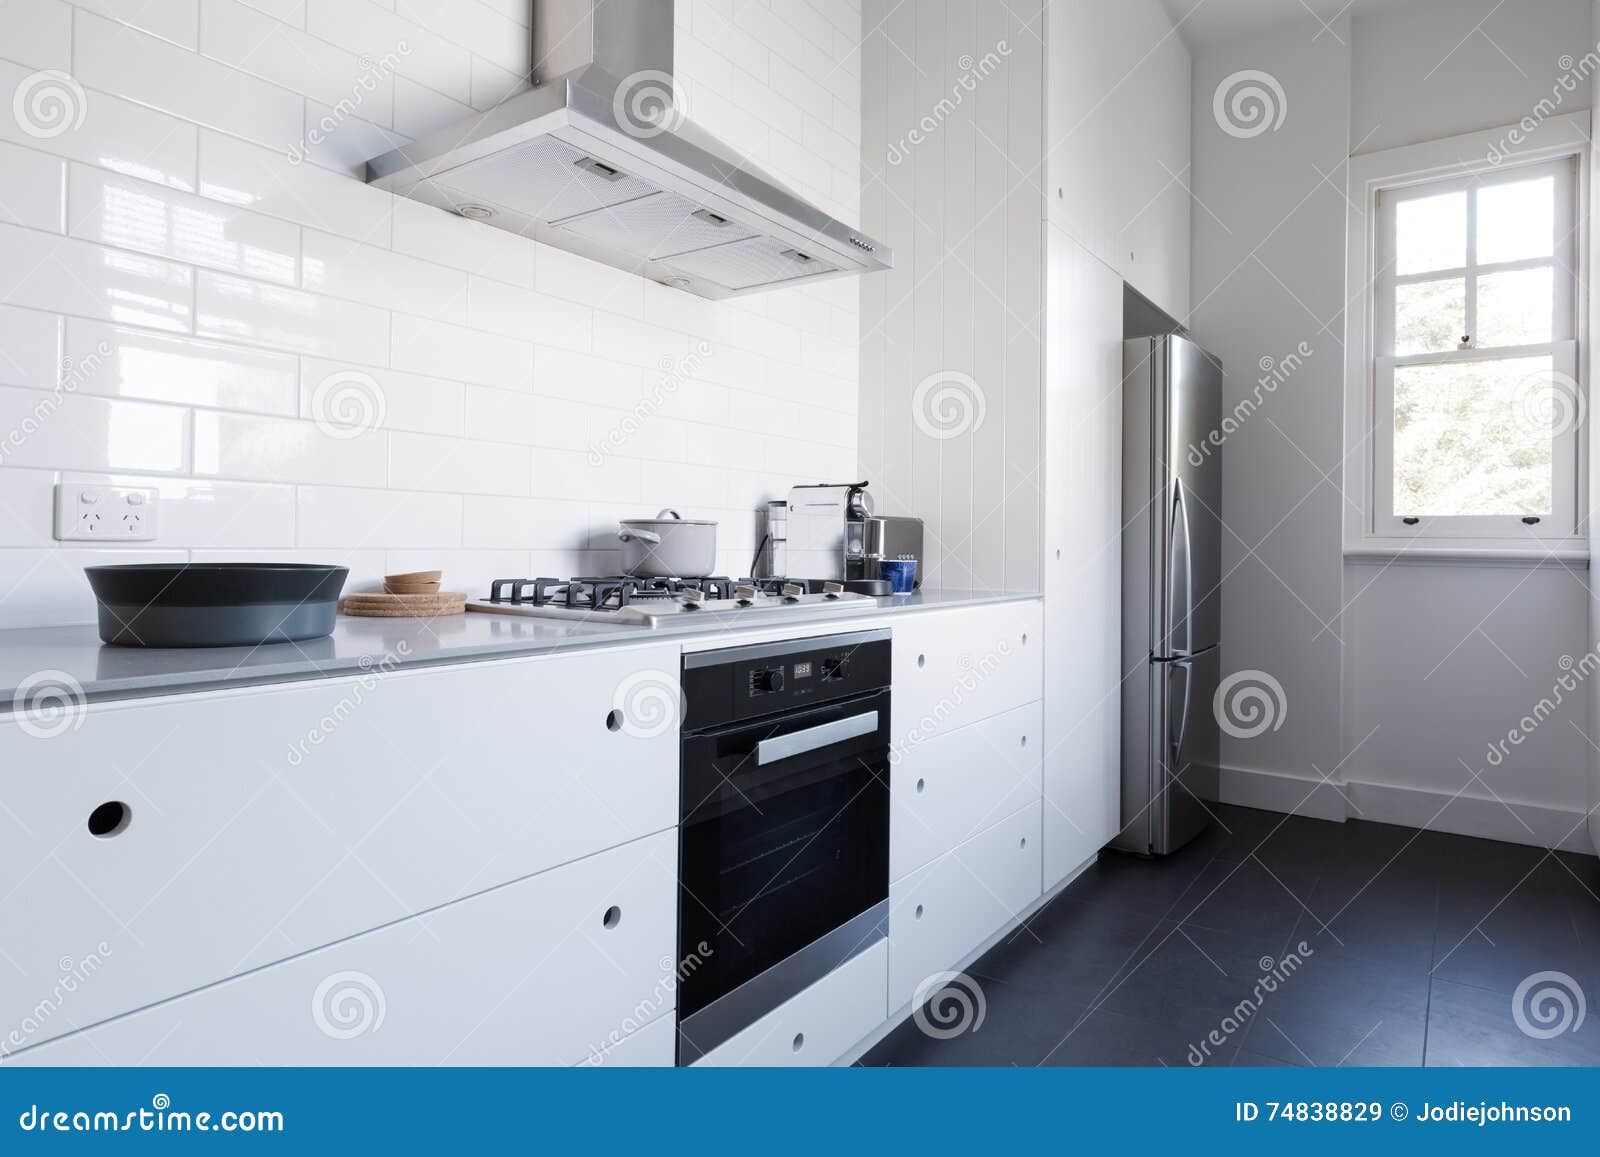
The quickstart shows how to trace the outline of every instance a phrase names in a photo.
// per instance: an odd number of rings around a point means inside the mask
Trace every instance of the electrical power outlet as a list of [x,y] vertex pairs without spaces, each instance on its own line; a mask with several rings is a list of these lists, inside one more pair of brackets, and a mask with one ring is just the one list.
[[79,483],[59,483],[55,486],[54,537],[62,541],[152,541],[158,537],[159,490],[151,488],[138,488]]

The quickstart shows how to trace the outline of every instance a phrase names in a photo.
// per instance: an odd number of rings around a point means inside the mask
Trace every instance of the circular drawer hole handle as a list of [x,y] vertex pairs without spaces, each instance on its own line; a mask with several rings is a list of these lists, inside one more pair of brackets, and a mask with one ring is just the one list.
[[604,913],[602,919],[602,924],[605,929],[614,929],[620,924],[621,914],[620,906],[611,906]]
[[120,834],[127,829],[131,821],[131,807],[120,801],[109,801],[94,808],[87,821],[88,832],[98,838],[110,838]]
[[924,911],[923,905],[919,904],[915,907],[914,914],[914,918],[919,919],[919,920],[923,917]]
[[917,657],[916,664],[919,669],[925,668],[926,659],[925,654],[919,654]]
[[1025,849],[1027,844],[1027,840],[1025,836],[1020,838],[1019,844],[1019,848]]
[[795,1034],[792,1043],[792,1051],[799,1053],[803,1047],[805,1042],[804,1032]]
[[1059,561],[1062,556],[1062,552],[1059,548],[1055,552],[1055,558]]
[[1028,740],[1025,734],[1020,737],[1020,746],[1026,748]]
[[919,778],[916,782],[915,789],[918,794],[925,792],[926,783],[925,779]]
[[618,709],[612,709],[606,716],[605,724],[608,731],[615,733],[621,729],[623,722],[623,717],[622,712]]
[[1021,645],[1026,646],[1028,641],[1028,637],[1026,633],[1021,634]]

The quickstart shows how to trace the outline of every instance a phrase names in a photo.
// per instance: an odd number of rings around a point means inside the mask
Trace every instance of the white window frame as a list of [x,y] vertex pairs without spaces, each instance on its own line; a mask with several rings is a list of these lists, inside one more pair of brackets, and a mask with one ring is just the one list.
[[[1516,518],[1423,518],[1409,526],[1393,513],[1393,370],[1398,365],[1480,360],[1552,352],[1557,372],[1568,374],[1586,397],[1588,386],[1581,350],[1586,342],[1589,113],[1553,117],[1531,128],[1524,124],[1350,158],[1347,274],[1351,293],[1347,311],[1344,552],[1349,559],[1507,563],[1586,560],[1588,543],[1580,534],[1586,514],[1586,429],[1574,429],[1554,441],[1556,492],[1551,514],[1530,526]],[[1541,170],[1570,175],[1572,252],[1556,255],[1558,293],[1562,295],[1552,344],[1481,351],[1475,345],[1443,354],[1393,357],[1393,294],[1393,238],[1384,215],[1413,188],[1419,196],[1525,178]],[[1468,266],[1456,274],[1471,277],[1477,263],[1469,247]],[[1451,271],[1432,271],[1427,278],[1450,276]],[[1569,264],[1576,278],[1559,276]],[[1469,246],[1476,241],[1468,221]]]

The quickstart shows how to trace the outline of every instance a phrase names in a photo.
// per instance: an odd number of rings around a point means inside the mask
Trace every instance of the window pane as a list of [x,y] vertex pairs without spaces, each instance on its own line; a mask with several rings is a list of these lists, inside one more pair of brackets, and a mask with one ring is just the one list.
[[1462,191],[1401,201],[1396,205],[1396,273],[1400,275],[1463,267],[1466,263],[1466,192]]
[[1552,256],[1554,240],[1554,176],[1546,176],[1537,179],[1484,187],[1477,194],[1477,259],[1480,265]]
[[1480,348],[1550,342],[1553,337],[1554,304],[1552,270],[1547,268],[1501,272],[1480,277],[1478,284],[1478,331],[1476,345]]
[[1394,371],[1394,516],[1493,516],[1550,515],[1552,505],[1552,436],[1567,407],[1563,398],[1551,396],[1559,388],[1550,355],[1483,362],[1401,367]]
[[1457,349],[1466,329],[1465,281],[1458,279],[1401,284],[1395,287],[1395,356]]

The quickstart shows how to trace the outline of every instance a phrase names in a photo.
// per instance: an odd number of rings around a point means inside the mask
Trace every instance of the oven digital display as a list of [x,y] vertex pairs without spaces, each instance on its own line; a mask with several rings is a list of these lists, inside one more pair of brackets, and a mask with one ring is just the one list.
[[811,678],[812,674],[812,663],[808,661],[795,663],[792,668],[794,678],[799,679]]

